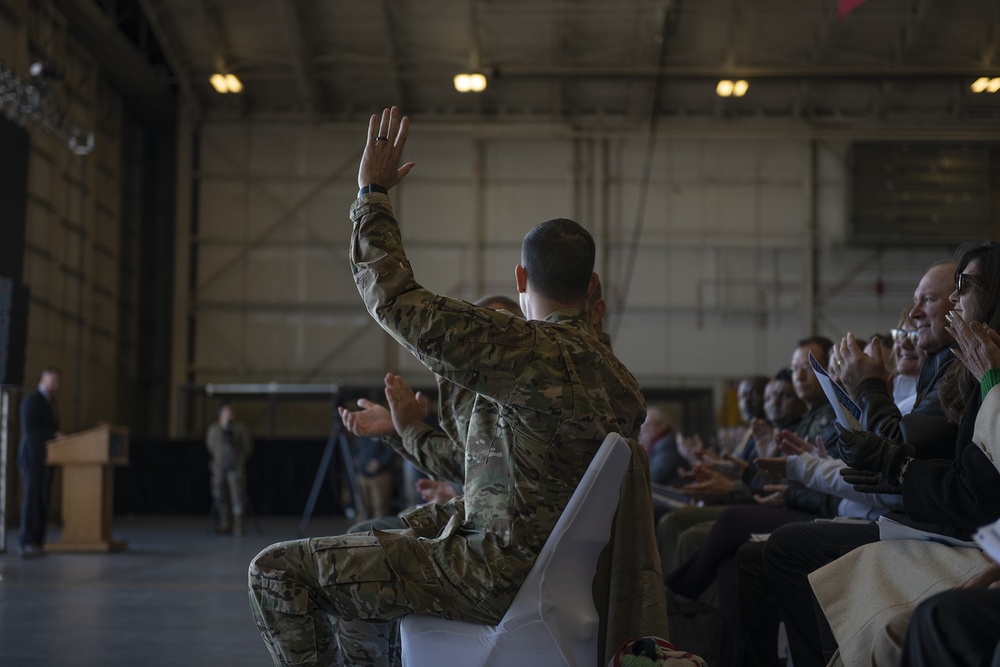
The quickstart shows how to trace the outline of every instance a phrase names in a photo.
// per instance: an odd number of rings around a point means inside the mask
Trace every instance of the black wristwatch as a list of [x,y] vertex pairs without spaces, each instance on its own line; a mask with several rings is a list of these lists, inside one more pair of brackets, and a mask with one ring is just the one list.
[[372,183],[364,186],[359,189],[358,197],[359,197],[365,194],[372,193],[378,193],[387,194],[387,189],[379,184]]

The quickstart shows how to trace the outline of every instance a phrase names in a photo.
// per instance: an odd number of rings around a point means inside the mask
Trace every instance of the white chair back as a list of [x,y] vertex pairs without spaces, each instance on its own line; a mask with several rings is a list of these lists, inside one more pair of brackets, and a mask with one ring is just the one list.
[[631,457],[630,447],[619,434],[608,434],[543,547],[505,616],[496,627],[419,615],[405,616],[401,623],[402,658],[404,667],[435,667],[452,664],[474,667],[529,667],[536,664],[592,667],[600,662],[597,654],[599,617],[593,601],[592,585],[599,555],[609,540],[612,521],[618,505],[621,485]]

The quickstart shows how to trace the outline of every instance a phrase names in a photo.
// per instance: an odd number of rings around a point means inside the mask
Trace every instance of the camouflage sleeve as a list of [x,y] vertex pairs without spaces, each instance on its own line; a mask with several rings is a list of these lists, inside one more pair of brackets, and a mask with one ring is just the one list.
[[401,436],[392,436],[384,438],[385,443],[420,469],[439,480],[464,484],[464,446],[453,441],[442,432],[434,429],[422,422],[417,422],[407,427]]
[[367,194],[357,199],[350,210],[354,224],[350,252],[350,260],[356,284],[369,312],[383,328],[433,372],[461,386],[506,405],[517,380],[532,361],[536,332],[533,326],[511,314],[475,306],[464,301],[436,295],[417,284],[403,248],[398,225],[392,214],[389,198],[381,194]]
[[420,506],[399,516],[405,525],[414,531],[417,537],[436,538],[453,517],[457,516],[459,521],[464,517],[464,497],[457,497],[443,505],[432,503]]

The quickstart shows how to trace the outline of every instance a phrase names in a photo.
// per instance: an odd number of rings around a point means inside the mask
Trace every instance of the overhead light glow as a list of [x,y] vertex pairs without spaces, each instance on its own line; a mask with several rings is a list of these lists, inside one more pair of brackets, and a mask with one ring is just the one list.
[[210,81],[215,90],[220,94],[224,94],[228,92],[228,88],[225,76],[220,73],[216,73],[211,76]]
[[469,75],[470,92],[480,92],[484,91],[487,85],[486,77],[481,73],[474,73]]
[[244,86],[237,76],[231,73],[224,74],[220,73],[215,73],[210,77],[210,81],[216,92],[223,94],[232,93],[236,94],[242,92]]
[[733,81],[729,80],[720,80],[717,85],[716,92],[721,97],[728,97],[732,95],[734,90],[734,85]]
[[243,89],[243,85],[241,81],[233,74],[230,73],[225,76],[226,85],[229,92],[234,93],[240,93]]
[[990,82],[990,77],[980,77],[970,85],[971,89],[974,93],[981,93],[985,91]]
[[747,91],[749,86],[747,81],[743,80],[739,80],[734,83],[732,92],[733,96],[742,97]]
[[1000,91],[1000,77],[984,77],[986,76],[977,78],[970,86],[971,91],[975,93],[995,93]]
[[461,73],[454,76],[454,86],[457,91],[462,93],[471,92],[482,92],[487,86],[487,80],[484,74],[480,73]]

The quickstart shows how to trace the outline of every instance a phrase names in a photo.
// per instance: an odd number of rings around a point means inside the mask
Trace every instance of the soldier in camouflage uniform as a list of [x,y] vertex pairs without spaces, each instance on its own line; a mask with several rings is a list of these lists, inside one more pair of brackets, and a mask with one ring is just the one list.
[[[535,227],[525,238],[515,276],[522,306],[528,320],[433,294],[415,282],[387,196],[379,191],[394,186],[414,165],[398,166],[409,122],[394,109],[372,118],[358,181],[364,191],[352,207],[351,258],[355,281],[371,315],[400,343],[433,372],[476,393],[464,449],[452,445],[448,451],[405,450],[423,468],[444,479],[465,478],[465,501],[419,508],[404,517],[408,530],[302,540],[273,545],[256,556],[249,569],[251,607],[276,665],[351,664],[389,664],[388,637],[354,634],[355,621],[387,621],[413,612],[488,624],[500,621],[606,434],[613,432],[635,439],[644,416],[644,401],[637,381],[597,336],[584,308],[595,285],[593,239],[574,221],[553,220]],[[335,637],[329,616],[342,620]]]

